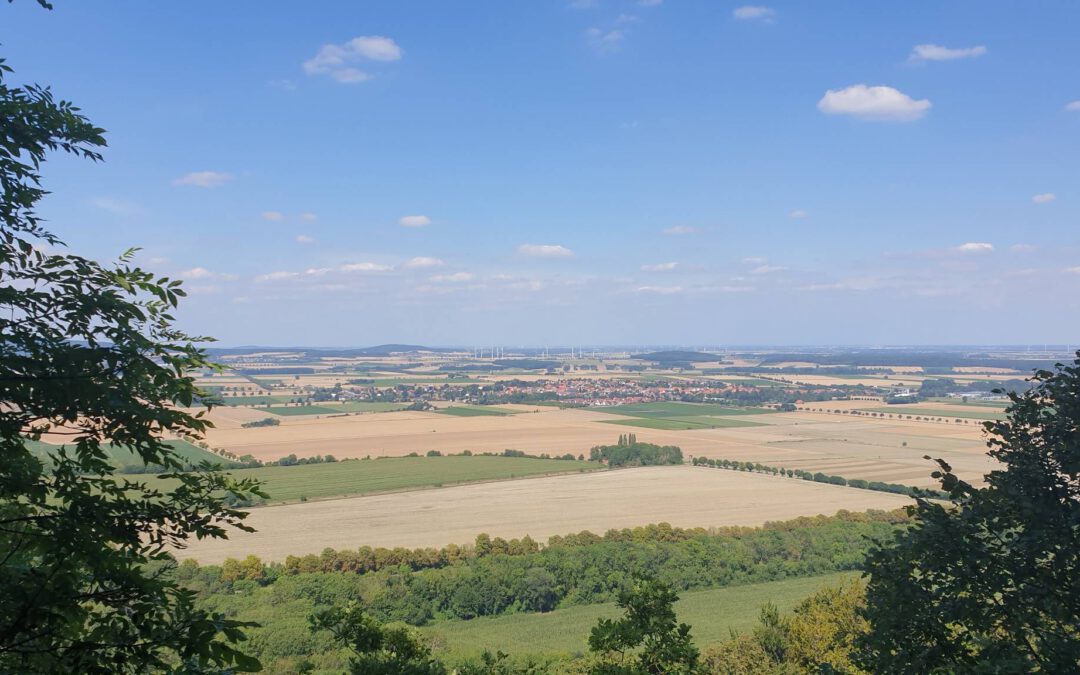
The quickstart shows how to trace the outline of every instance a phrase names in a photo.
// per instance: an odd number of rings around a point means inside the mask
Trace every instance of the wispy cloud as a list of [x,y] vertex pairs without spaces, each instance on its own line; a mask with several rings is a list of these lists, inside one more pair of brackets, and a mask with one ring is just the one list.
[[1075,266],[1073,267],[1069,267],[1062,270],[1066,273],[1080,275],[1080,266]]
[[790,212],[789,217],[792,219],[804,219],[808,217],[808,212],[802,209],[797,209]]
[[680,286],[642,286],[635,289],[636,292],[641,293],[645,293],[664,294],[664,295],[680,293],[684,289]]
[[1071,112],[1080,112],[1080,100],[1076,100],[1069,103],[1065,105],[1065,110]]
[[314,213],[309,212],[305,212],[300,214],[300,220],[307,222],[315,222],[319,217]]
[[358,63],[366,61],[378,61],[385,62],[401,60],[404,51],[391,38],[380,36],[359,36],[341,44],[326,44],[321,47],[315,56],[303,63],[303,69],[309,75],[326,75],[340,83],[351,84],[359,83],[371,79],[372,75],[356,67]]
[[981,253],[992,252],[994,248],[993,244],[985,242],[968,242],[957,246],[954,250],[960,253]]
[[211,188],[218,187],[228,182],[233,179],[233,175],[225,172],[211,171],[200,171],[188,173],[172,181],[173,185],[180,186],[192,186],[204,188]]
[[575,256],[574,252],[565,246],[552,244],[522,244],[517,250],[519,254],[531,257],[548,258],[570,258]]
[[407,269],[415,269],[435,267],[444,265],[444,261],[438,258],[432,257],[421,256],[419,257],[415,257],[404,263],[403,267]]
[[670,271],[674,270],[679,266],[679,262],[664,262],[666,263],[650,264],[641,265],[641,271],[652,272]]
[[384,272],[391,271],[394,267],[387,265],[370,262],[362,262],[358,263],[349,263],[341,265],[338,269],[343,272],[353,273],[354,272],[368,273],[375,272]]
[[620,48],[626,36],[626,31],[621,28],[604,29],[597,27],[590,27],[585,33],[589,45],[596,51],[603,54],[615,52]]
[[988,51],[986,47],[981,45],[967,48],[949,48],[933,44],[921,44],[914,46],[908,58],[909,62],[918,63],[923,63],[931,61],[947,61],[984,56]]
[[787,267],[781,266],[764,264],[766,265],[760,265],[750,270],[750,274],[758,275],[771,274],[773,273],[787,270]]
[[886,86],[868,86],[864,84],[856,84],[840,90],[828,90],[818,103],[818,109],[825,114],[836,115],[849,115],[859,119],[875,121],[897,121],[902,122],[918,120],[923,117],[933,104],[927,99],[915,100],[897,89]]
[[184,279],[191,280],[209,280],[213,279],[227,281],[235,280],[237,276],[233,274],[225,273],[217,273],[203,267],[195,267],[190,269],[184,270],[179,272],[179,276]]
[[1037,194],[1032,197],[1032,202],[1036,204],[1044,204],[1052,202],[1056,200],[1056,195],[1053,193],[1040,193],[1042,194]]
[[315,243],[316,240],[312,237],[308,235],[304,234],[300,234],[295,237],[295,242],[302,244],[310,244]]
[[667,228],[668,229],[663,230],[663,234],[671,236],[678,235],[683,235],[694,234],[700,231],[696,227],[680,225]]
[[424,227],[429,225],[433,222],[427,215],[408,215],[400,218],[398,222],[400,226],[413,228]]
[[429,281],[436,283],[460,283],[470,281],[474,279],[474,274],[465,271],[446,275],[438,275],[430,277]]
[[264,220],[274,222],[279,222],[283,220],[285,215],[280,212],[274,211],[266,211],[262,212],[261,216]]
[[776,12],[774,9],[763,6],[754,6],[749,5],[736,8],[731,12],[735,19],[743,21],[758,21],[771,22],[775,20]]

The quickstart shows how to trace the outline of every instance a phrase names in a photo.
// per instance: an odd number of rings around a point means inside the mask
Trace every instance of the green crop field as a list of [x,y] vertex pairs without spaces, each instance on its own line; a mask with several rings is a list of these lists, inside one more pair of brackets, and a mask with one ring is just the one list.
[[458,416],[503,416],[515,414],[517,411],[499,408],[494,406],[472,405],[466,406],[454,406],[433,411],[437,413]]
[[271,504],[310,499],[356,496],[378,492],[425,488],[480,481],[501,480],[548,474],[600,469],[600,465],[594,462],[530,458],[490,456],[446,456],[442,457],[411,457],[345,461],[330,463],[238,469],[229,472],[237,478],[256,478],[263,482]]
[[765,426],[760,423],[738,419],[719,417],[702,417],[680,418],[676,417],[634,418],[628,417],[621,420],[602,420],[601,423],[664,430],[681,430]]
[[777,411],[766,408],[738,408],[713,404],[701,404],[677,402],[659,402],[621,405],[609,407],[597,407],[592,409],[607,413],[626,416],[626,420],[603,420],[604,423],[664,430],[682,430],[758,426],[762,423],[732,418],[735,416],[758,415]]
[[[195,465],[207,461],[227,467],[235,466],[233,462],[184,440],[177,439],[169,441],[168,445],[172,448],[182,461]],[[125,448],[106,444],[104,448],[107,453],[112,464],[119,469],[144,465],[141,459]],[[27,440],[26,444],[33,454],[41,459],[46,459],[50,453],[54,453],[61,446],[38,441]],[[73,453],[73,449],[69,448],[69,454]]]
[[985,411],[974,411],[950,409],[948,407],[926,408],[911,406],[891,406],[887,407],[868,408],[863,411],[867,412],[890,413],[917,416],[940,417],[950,419],[960,418],[965,419],[996,420],[1004,420],[1008,416],[1002,411],[996,411],[989,409]]
[[[484,649],[499,650],[514,655],[553,655],[587,653],[587,636],[600,618],[615,618],[621,613],[613,603],[565,608],[542,614],[530,613],[460,621],[438,622],[418,630],[441,647],[442,653],[453,659],[475,656]],[[799,601],[822,587],[858,577],[858,573],[848,572],[682,593],[675,607],[679,621],[692,626],[691,634],[700,647],[730,639],[730,630],[747,631],[757,624],[761,607],[770,601],[783,612],[790,611]]]

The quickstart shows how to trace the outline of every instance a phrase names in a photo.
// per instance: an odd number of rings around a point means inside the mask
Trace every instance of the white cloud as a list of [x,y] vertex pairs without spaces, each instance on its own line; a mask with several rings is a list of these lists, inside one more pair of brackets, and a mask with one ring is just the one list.
[[203,267],[196,267],[179,272],[179,277],[190,280],[205,280],[216,279],[228,281],[237,279],[236,275],[224,273],[219,273],[213,272]]
[[922,44],[914,46],[908,61],[918,63],[930,61],[946,61],[983,56],[987,53],[986,47],[981,45],[968,48],[949,48],[932,44]]
[[302,234],[298,234],[295,239],[297,243],[304,244],[310,244],[315,243],[316,240],[312,237],[308,235]]
[[1023,243],[1018,243],[1011,246],[1010,249],[1014,252],[1023,253],[1034,252],[1038,248],[1034,245]]
[[641,293],[670,294],[680,293],[683,290],[681,286],[641,286],[636,289],[636,292]]
[[313,222],[317,220],[318,216],[314,213],[307,212],[307,213],[300,213],[300,219],[306,222]]
[[1065,105],[1065,110],[1071,112],[1080,112],[1080,100],[1076,100],[1069,103]]
[[922,118],[932,105],[928,99],[914,100],[907,95],[894,88],[886,86],[868,86],[864,84],[856,84],[840,90],[828,90],[816,107],[825,114],[845,114],[861,119],[877,121],[912,121]]
[[211,188],[220,186],[233,179],[232,174],[224,172],[208,171],[202,171],[198,172],[192,172],[185,175],[172,181],[173,185],[182,186],[193,186],[205,188]]
[[775,18],[776,12],[774,9],[762,6],[748,6],[740,6],[732,11],[733,17],[738,20],[760,20],[770,22]]
[[1063,271],[1066,273],[1080,275],[1080,266],[1076,266],[1072,267],[1066,268]]
[[750,271],[751,274],[760,275],[773,273],[786,270],[787,268],[783,266],[771,265],[759,265]]
[[641,270],[648,272],[670,271],[676,269],[680,263],[677,262],[665,262],[667,263],[649,264],[641,265]]
[[445,262],[439,258],[422,256],[420,257],[415,257],[406,262],[403,267],[407,269],[415,269],[442,266]]
[[604,30],[593,26],[586,31],[586,36],[590,45],[597,51],[603,53],[609,53],[618,50],[626,36],[625,30],[618,29]]
[[261,213],[261,217],[265,220],[273,222],[278,222],[283,220],[284,216],[281,212],[273,211],[266,211]]
[[1042,194],[1037,194],[1032,197],[1032,202],[1038,204],[1042,204],[1049,203],[1057,199],[1055,193],[1040,193]]
[[797,209],[790,212],[789,217],[792,219],[804,219],[808,217],[808,212],[801,209]]
[[182,271],[179,273],[181,277],[188,279],[208,279],[214,277],[214,273],[207,269],[202,267],[197,267]]
[[424,215],[408,215],[400,218],[398,222],[400,226],[409,227],[424,227],[430,225],[432,222],[430,218]]
[[369,262],[363,262],[359,263],[352,263],[344,264],[339,267],[339,270],[343,272],[383,272],[393,270],[392,266]]
[[523,244],[517,248],[519,254],[535,257],[552,258],[567,258],[574,257],[573,251],[561,245],[539,244]]
[[994,247],[991,243],[981,242],[967,242],[956,247],[955,250],[961,253],[982,253],[994,251]]
[[473,274],[466,272],[459,272],[447,275],[438,275],[430,277],[429,281],[437,283],[445,283],[443,282],[457,283],[470,281],[474,278]]
[[402,59],[403,51],[391,38],[379,36],[360,36],[341,44],[327,44],[322,46],[314,57],[304,62],[303,69],[309,75],[326,75],[341,83],[358,83],[371,79],[371,75],[351,65],[361,61],[396,61]]
[[333,271],[333,268],[323,267],[321,268],[309,268],[303,273],[308,276],[317,276],[315,277],[324,276]]
[[674,226],[663,230],[663,234],[668,235],[683,235],[698,233],[699,229],[691,226]]
[[288,271],[275,271],[265,274],[259,275],[254,278],[254,281],[258,283],[270,281],[275,281],[289,279],[299,276],[300,273]]

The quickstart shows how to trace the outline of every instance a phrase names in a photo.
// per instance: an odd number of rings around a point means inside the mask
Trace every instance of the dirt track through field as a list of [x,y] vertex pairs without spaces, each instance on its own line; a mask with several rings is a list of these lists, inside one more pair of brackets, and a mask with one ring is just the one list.
[[740,525],[759,525],[767,521],[822,514],[830,515],[839,510],[893,509],[912,502],[908,497],[775,477],[699,467],[677,466],[641,468],[520,480],[253,509],[247,523],[259,530],[252,535],[234,531],[228,541],[203,540],[176,554],[181,558],[193,558],[204,563],[219,563],[227,557],[259,556],[265,561],[281,561],[288,555],[317,554],[327,547],[343,549],[364,545],[420,547],[470,543],[481,532],[506,538],[528,535],[542,541],[553,535],[589,530],[600,534],[609,529],[663,522],[682,527]]

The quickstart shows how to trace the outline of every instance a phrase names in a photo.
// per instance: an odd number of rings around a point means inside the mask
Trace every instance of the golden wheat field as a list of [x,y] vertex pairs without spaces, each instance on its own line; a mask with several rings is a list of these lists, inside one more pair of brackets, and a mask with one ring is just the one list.
[[282,560],[288,555],[316,553],[327,547],[342,549],[369,546],[437,547],[452,543],[467,544],[482,532],[506,538],[528,535],[542,541],[553,535],[589,530],[600,534],[609,529],[663,522],[682,527],[751,526],[800,516],[831,515],[840,510],[894,509],[912,502],[908,497],[791,479],[690,466],[669,466],[627,469],[489,483],[252,509],[246,522],[257,529],[257,533],[232,532],[229,540],[202,540],[176,553],[179,558],[192,558],[204,563],[219,563],[227,557],[258,556],[267,561]]

